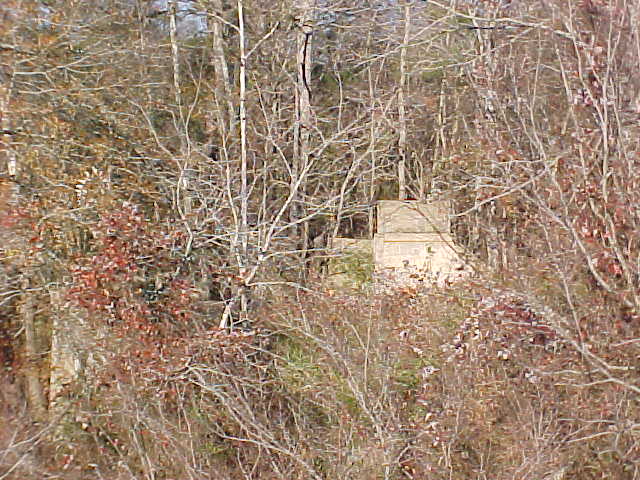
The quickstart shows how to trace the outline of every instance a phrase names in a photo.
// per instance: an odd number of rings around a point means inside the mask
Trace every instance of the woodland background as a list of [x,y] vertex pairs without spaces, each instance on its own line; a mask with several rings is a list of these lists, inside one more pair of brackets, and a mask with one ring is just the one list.
[[[135,479],[633,479],[640,478],[639,346],[640,268],[639,222],[640,6],[632,0],[539,1],[207,0],[188,2],[125,0],[3,0],[0,11],[0,478]],[[372,231],[373,206],[378,199],[419,199],[448,199],[454,207],[454,233],[475,273],[462,284],[380,291],[365,278],[352,289],[332,289],[323,273],[334,236],[368,237]],[[80,352],[82,375],[59,392],[64,408],[51,407],[50,358],[56,330],[79,321],[96,336],[90,350]]]

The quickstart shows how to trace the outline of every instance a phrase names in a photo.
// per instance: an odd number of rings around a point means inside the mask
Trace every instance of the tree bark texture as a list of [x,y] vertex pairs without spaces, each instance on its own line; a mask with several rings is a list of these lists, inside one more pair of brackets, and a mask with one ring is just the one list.
[[407,132],[406,109],[407,65],[407,50],[409,45],[411,22],[411,10],[412,0],[406,0],[404,7],[404,34],[402,46],[400,52],[400,76],[398,88],[398,101],[399,133],[398,148],[399,152],[398,173],[398,185],[399,183],[398,196],[399,200],[405,200],[407,197],[407,183],[406,176],[408,151],[407,150]]

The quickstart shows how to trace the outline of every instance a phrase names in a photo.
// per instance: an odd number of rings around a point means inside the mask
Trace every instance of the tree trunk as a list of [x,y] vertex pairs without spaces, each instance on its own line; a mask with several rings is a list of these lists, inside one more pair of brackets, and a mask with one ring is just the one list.
[[[234,122],[234,108],[231,93],[228,67],[226,57],[224,50],[223,25],[223,11],[222,0],[212,0],[211,3],[214,11],[214,15],[211,26],[212,36],[212,62],[215,74],[215,90],[217,130],[221,141],[226,142],[226,137]],[[213,133],[210,129],[209,134]],[[224,149],[224,145],[220,146]]]
[[12,124],[10,112],[10,102],[13,89],[14,75],[13,66],[15,63],[14,52],[9,52],[0,57],[0,61],[7,58],[6,64],[3,60],[4,65],[0,64],[0,160],[5,163],[7,172],[11,177],[15,177],[17,173],[17,167],[15,154],[10,146],[12,142]]
[[[298,4],[298,30],[296,40],[296,62],[297,70],[296,75],[295,106],[294,145],[291,185],[293,189],[300,175],[304,172],[309,160],[310,146],[310,132],[312,120],[310,81],[310,75],[312,52],[313,18],[314,13],[313,8],[314,2],[310,0],[301,0]],[[300,239],[299,243],[300,255],[303,260],[307,257],[309,231],[306,221],[301,228],[297,223],[293,223],[293,235]],[[304,190],[304,186],[300,185],[299,190],[293,199],[290,217],[290,221],[295,222],[306,215],[302,204],[300,192]],[[307,275],[306,268],[302,268],[303,277]]]
[[[11,236],[8,240],[16,245],[17,250],[21,250],[23,254],[20,258],[20,265],[23,269],[23,275],[20,283],[21,297],[20,315],[24,332],[24,341],[25,367],[23,371],[27,399],[33,418],[38,421],[43,421],[46,417],[46,404],[38,369],[38,357],[39,353],[36,340],[35,317],[35,302],[33,294],[30,290],[34,270],[27,265],[30,261],[26,252],[27,247],[25,238],[13,231]],[[0,160],[5,164],[0,166],[0,171],[6,170],[13,181],[19,175],[16,155],[12,148],[14,134],[11,115],[11,104],[14,82],[14,67],[16,63],[16,52],[9,46],[0,58]],[[2,207],[11,205],[16,206],[19,200],[17,184],[7,182],[3,189]],[[0,30],[6,40],[12,40],[11,29],[12,25],[6,24]]]
[[248,179],[246,93],[246,66],[247,58],[245,38],[244,15],[244,7],[243,0],[237,0],[238,36],[240,59],[239,72],[239,110],[240,144],[240,204],[239,217],[235,212],[234,199],[230,198],[236,221],[234,238],[232,242],[232,250],[235,255],[238,269],[238,276],[243,283],[239,285],[233,299],[226,305],[219,327],[224,328],[229,327],[232,307],[239,303],[240,309],[241,323],[246,322],[248,304],[247,289],[244,283],[247,279],[248,271],[248,198],[249,194]]
[[399,152],[398,173],[398,182],[399,186],[398,195],[399,200],[405,200],[407,197],[406,168],[407,170],[407,135],[406,112],[406,103],[405,95],[407,72],[407,62],[406,58],[410,35],[411,19],[411,10],[412,0],[406,0],[404,7],[404,34],[403,43],[400,52],[400,75],[398,91],[399,136],[398,145]]
[[178,118],[177,127],[179,128],[180,148],[180,157],[178,161],[180,168],[180,176],[177,182],[176,189],[176,205],[183,220],[187,223],[192,211],[192,200],[190,192],[190,181],[191,177],[190,158],[190,143],[181,90],[180,55],[177,34],[177,0],[170,0],[170,7],[169,23],[170,27],[170,38],[172,57],[174,97],[178,111]]
[[[239,49],[240,50],[239,95],[240,144],[241,150],[240,155],[241,163],[240,170],[241,183],[240,190],[240,237],[239,276],[242,281],[246,281],[247,274],[248,254],[248,198],[249,192],[248,188],[247,163],[247,127],[246,104],[246,68],[247,56],[246,52],[244,20],[243,0],[238,0]],[[241,285],[238,292],[238,296],[240,300],[241,322],[247,322],[247,316],[248,300],[245,285]]]
[[32,276],[32,269],[28,268],[24,275],[21,283],[22,295],[23,299],[21,307],[21,315],[23,323],[25,338],[25,350],[26,366],[24,373],[26,392],[28,404],[34,419],[38,421],[46,420],[47,408],[39,373],[38,362],[40,353],[37,347],[35,321],[35,305],[33,293],[29,292],[31,285],[30,277]]

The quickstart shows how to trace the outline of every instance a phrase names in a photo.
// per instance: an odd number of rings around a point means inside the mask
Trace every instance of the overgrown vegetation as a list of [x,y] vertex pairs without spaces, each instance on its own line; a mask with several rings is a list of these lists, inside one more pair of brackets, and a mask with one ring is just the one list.
[[[207,1],[192,4],[209,21],[209,32],[190,39],[179,10],[162,12],[157,2],[108,0],[99,2],[4,0],[0,12],[0,479],[270,479],[640,479],[638,368],[640,323],[639,219],[640,11],[628,0],[517,2],[354,2],[348,9],[338,2]],[[373,229],[369,212],[377,199],[451,200],[455,238],[473,264],[474,275],[457,284],[382,287],[371,280],[370,265],[357,255],[340,260],[364,289],[337,288],[323,273],[331,237],[366,238]]]

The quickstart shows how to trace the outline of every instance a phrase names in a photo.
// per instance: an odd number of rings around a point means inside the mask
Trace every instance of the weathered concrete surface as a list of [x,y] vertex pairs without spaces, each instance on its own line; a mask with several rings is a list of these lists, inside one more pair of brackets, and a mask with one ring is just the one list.
[[441,201],[425,203],[386,200],[378,202],[377,211],[377,230],[378,234],[394,233],[425,233],[436,232],[449,233],[451,228],[449,219],[450,207],[447,201]]
[[455,244],[450,232],[450,205],[446,200],[426,203],[394,201],[382,201],[378,203],[377,232],[372,240],[360,240],[344,238],[334,239],[334,249],[338,257],[330,262],[329,277],[333,286],[354,286],[361,285],[372,276],[386,284],[402,284],[414,281],[425,281],[439,283],[458,280],[468,272],[462,259],[462,253]]
[[455,250],[453,240],[449,234],[429,233],[388,233],[386,234],[377,234],[374,239],[374,258],[376,269],[413,267],[428,273],[442,272],[460,268],[461,261],[459,255]]

